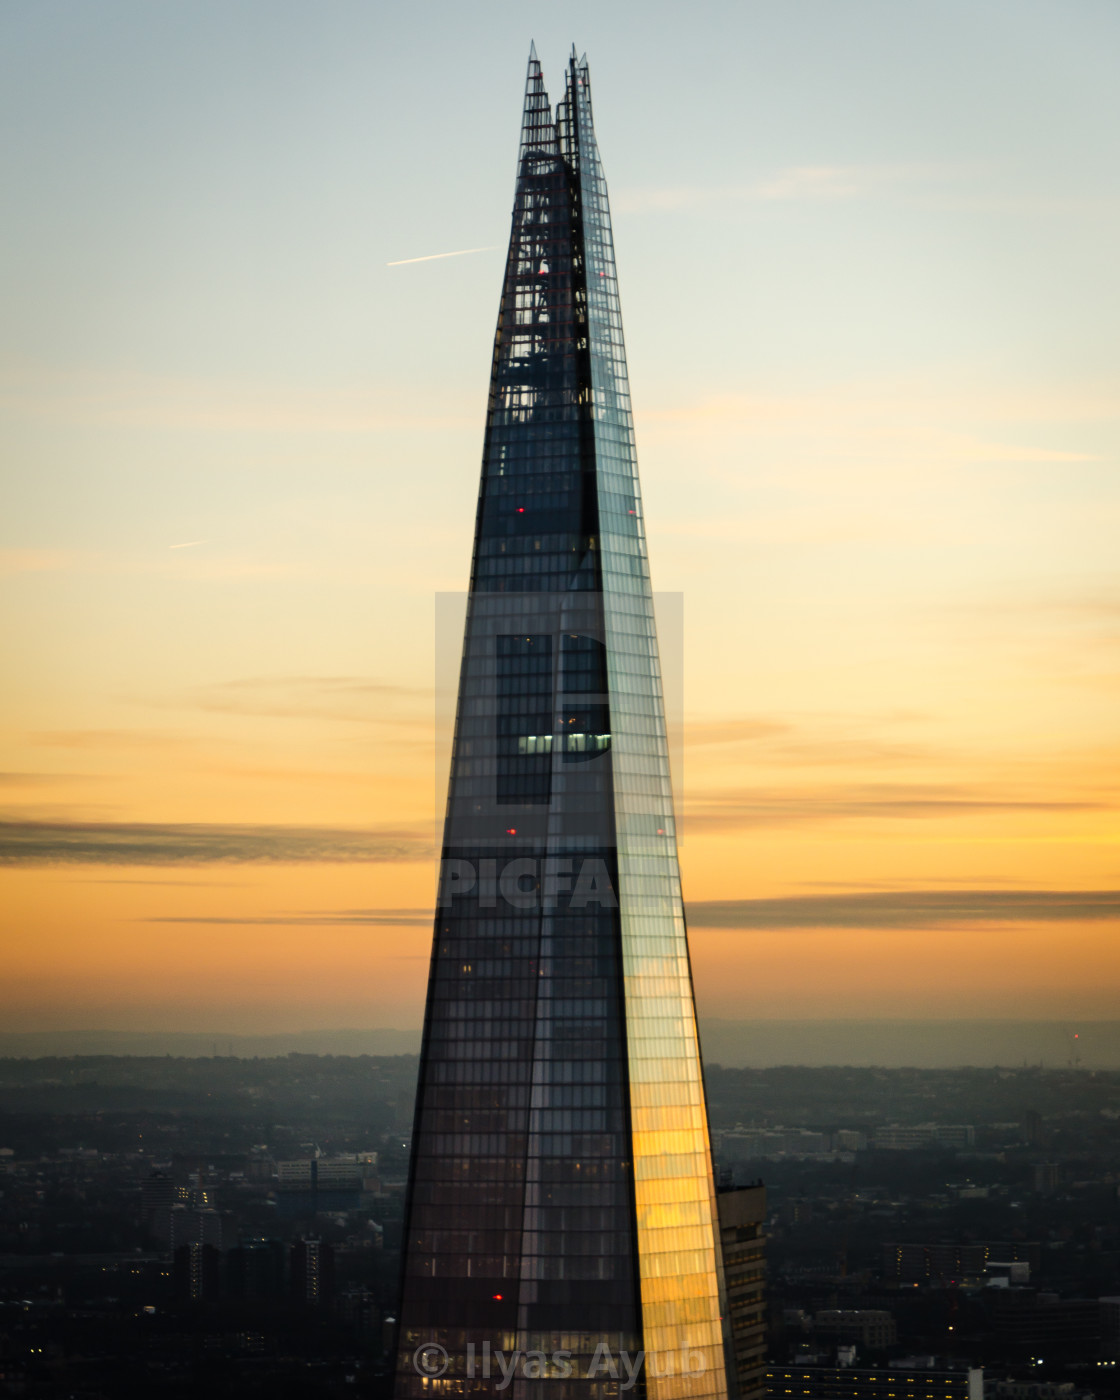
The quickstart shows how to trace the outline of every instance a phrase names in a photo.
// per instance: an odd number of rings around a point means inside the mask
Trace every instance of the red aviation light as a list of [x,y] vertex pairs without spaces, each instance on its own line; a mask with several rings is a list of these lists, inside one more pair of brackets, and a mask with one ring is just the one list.
[[525,512],[525,508],[523,507],[518,507],[517,509],[517,513],[523,513]]
[[511,836],[517,834],[516,828],[506,828],[506,834]]

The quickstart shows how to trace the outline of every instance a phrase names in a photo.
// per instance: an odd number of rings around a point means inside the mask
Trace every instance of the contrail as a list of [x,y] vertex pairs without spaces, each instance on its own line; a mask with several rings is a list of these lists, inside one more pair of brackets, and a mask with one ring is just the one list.
[[499,245],[488,245],[490,246],[462,250],[388,262],[385,266],[396,266],[427,261],[442,259],[493,250]]
[[206,542],[204,539],[195,541],[173,544],[168,547],[171,549],[180,549],[192,547]]

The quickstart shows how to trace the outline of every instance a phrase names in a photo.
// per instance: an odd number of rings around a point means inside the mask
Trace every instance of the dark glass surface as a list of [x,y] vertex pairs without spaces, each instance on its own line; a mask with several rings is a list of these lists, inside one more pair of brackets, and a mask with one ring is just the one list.
[[[587,1375],[596,1349],[666,1352],[632,1394],[723,1396],[712,1181],[676,850],[660,679],[606,197],[594,141],[586,63],[573,56],[554,121],[535,55],[530,60],[511,238],[495,344],[407,1206],[398,1395],[527,1393],[539,1380],[479,1374],[483,1349],[573,1353],[567,1377],[553,1371],[547,1391],[559,1400],[604,1396],[617,1382]],[[448,1368],[439,1376],[420,1374],[414,1349],[429,1342],[448,1350]],[[704,1349],[707,1364],[699,1378],[681,1378],[680,1347]]]

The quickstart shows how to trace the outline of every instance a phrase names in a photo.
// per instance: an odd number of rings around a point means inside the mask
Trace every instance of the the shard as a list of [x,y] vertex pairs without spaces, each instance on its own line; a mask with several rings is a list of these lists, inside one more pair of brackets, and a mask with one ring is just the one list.
[[606,186],[596,145],[587,62],[571,53],[563,96],[553,113],[535,52],[530,55],[510,242],[495,339],[405,1222],[397,1381],[399,1396],[548,1393],[556,1398],[726,1396],[718,1222],[677,853],[661,680]]

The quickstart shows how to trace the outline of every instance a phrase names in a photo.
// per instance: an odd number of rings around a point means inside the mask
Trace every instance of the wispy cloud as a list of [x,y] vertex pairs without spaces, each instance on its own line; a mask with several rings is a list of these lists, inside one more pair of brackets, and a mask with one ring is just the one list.
[[122,886],[168,887],[196,889],[203,888],[215,888],[226,889],[252,887],[257,881],[191,879],[174,879],[154,877],[136,878],[110,877],[70,877],[67,883]]
[[[381,681],[363,676],[297,676],[241,678],[194,688],[180,696],[157,703],[211,712],[266,717],[331,719],[358,722],[413,724],[419,722],[417,714],[386,715],[384,701],[401,701],[411,704],[419,699],[430,701],[431,691]],[[426,710],[422,721],[430,726],[430,715]]]
[[1090,463],[1104,460],[1100,455],[1075,451],[993,442],[970,436],[961,436],[954,438],[946,438],[941,454],[948,459],[964,463],[1022,463],[1029,464]]
[[[968,601],[967,607],[970,611],[998,617],[1002,619],[1025,618],[1034,621],[1040,619],[1067,624],[1071,622],[1110,627],[1120,624],[1120,584],[1110,577],[1096,580],[1087,580],[1082,586],[1044,592],[1035,587],[1028,591],[1019,586],[1013,593],[1009,590],[1003,595]],[[958,614],[966,605],[946,605]]]
[[[96,575],[148,575],[157,574],[178,578],[211,579],[293,577],[308,573],[310,567],[289,560],[263,559],[235,553],[216,555],[206,550],[197,555],[177,553],[209,542],[202,540],[179,545],[160,546],[128,554],[105,550],[0,550],[0,577],[34,573],[61,572]],[[176,552],[175,560],[167,560],[167,553]]]
[[898,892],[864,891],[858,893],[743,900],[690,902],[687,908],[688,922],[695,927],[754,930],[793,928],[862,928],[905,929],[967,926],[978,923],[996,923],[1109,921],[1120,918],[1120,890],[1009,890],[1003,889],[941,890],[922,889]]
[[722,720],[685,721],[684,741],[687,746],[700,747],[749,743],[753,745],[792,732],[793,726],[784,721],[762,717],[745,717]]
[[387,927],[430,926],[433,920],[433,911],[414,908],[391,909],[350,909],[323,911],[307,911],[249,916],[238,915],[156,916],[138,921],[147,923],[269,927],[278,926],[317,927],[344,926],[368,926]]
[[[781,486],[789,488],[788,453],[795,449],[807,455],[798,470],[801,480],[826,480],[842,469],[845,481],[896,479],[901,460],[922,471],[927,481],[931,472],[957,473],[973,466],[993,469],[1082,467],[1092,470],[1107,459],[1100,452],[1085,450],[1085,431],[1120,418],[1115,393],[1096,385],[1065,388],[1039,384],[1033,394],[993,384],[982,390],[962,386],[938,392],[928,383],[886,380],[795,394],[707,393],[682,399],[663,393],[638,406],[641,418],[655,442],[702,435],[716,444],[741,444],[747,439],[782,449]],[[721,466],[715,460],[707,470],[730,486],[742,480],[741,465]],[[769,479],[760,462],[751,471],[755,482]],[[744,521],[733,520],[724,527],[741,531]]]
[[3,548],[0,552],[0,578],[26,573],[48,572],[71,568],[85,557],[76,551],[57,549]]
[[193,746],[198,743],[197,738],[167,731],[136,728],[34,731],[27,736],[27,742],[37,747],[89,750],[164,749],[171,747]]
[[122,823],[87,821],[20,821],[0,820],[0,864],[29,866],[80,864],[119,866],[160,866],[226,864],[375,863],[420,860],[432,855],[430,839],[413,831],[381,831],[344,828],[190,823]]
[[496,249],[499,245],[486,245],[488,246],[467,249],[390,261],[385,265],[391,267],[457,257]]
[[1064,813],[1112,810],[1113,804],[1103,799],[1053,799],[1043,796],[1006,794],[979,787],[925,784],[883,783],[768,789],[760,787],[686,794],[685,819],[688,831],[713,833],[749,828],[787,826],[839,820],[921,820],[978,816],[989,814]]
[[769,203],[816,203],[855,199],[894,190],[926,192],[975,173],[974,169],[931,164],[873,165],[806,164],[787,167],[761,179],[737,184],[697,186],[630,187],[621,189],[614,202],[617,211],[629,213],[662,212]]
[[[474,402],[455,405],[444,399],[438,413],[409,388],[348,384],[325,389],[307,384],[177,377],[126,370],[61,370],[54,366],[12,361],[0,365],[0,409],[14,418],[108,427],[214,432],[359,434],[392,431],[425,432],[468,429],[475,427]],[[33,555],[52,551],[27,551]]]
[[100,775],[65,772],[43,772],[10,770],[0,772],[0,786],[17,787],[62,784],[97,780]]
[[[898,891],[867,891],[762,899],[690,902],[686,911],[693,927],[757,930],[792,928],[874,928],[895,929],[953,927],[984,923],[1064,922],[1107,921],[1120,918],[1120,890],[914,889]],[[400,908],[283,911],[259,915],[160,915],[138,920],[145,923],[247,927],[426,927],[432,923],[432,909],[410,907]]]
[[912,171],[871,167],[822,165],[789,167],[775,177],[756,186],[753,191],[754,198],[769,201],[814,201],[852,198],[900,178],[912,178]]
[[942,163],[920,162],[893,164],[797,164],[761,177],[732,184],[620,187],[612,203],[617,213],[689,211],[767,204],[817,204],[888,196],[923,209],[982,212],[1007,215],[1111,216],[1117,209],[1116,196],[1109,194],[1062,197],[997,189],[995,183],[996,173],[978,163]]
[[[881,736],[886,723],[898,723],[898,717],[889,720],[881,716],[862,720],[845,717],[822,716],[797,724],[775,718],[752,717],[684,722],[684,744],[689,751],[718,747],[741,751],[738,762],[793,767],[843,766],[884,767],[945,762],[949,755],[943,747],[906,740],[892,740]],[[736,754],[720,755],[720,761],[736,760]]]

